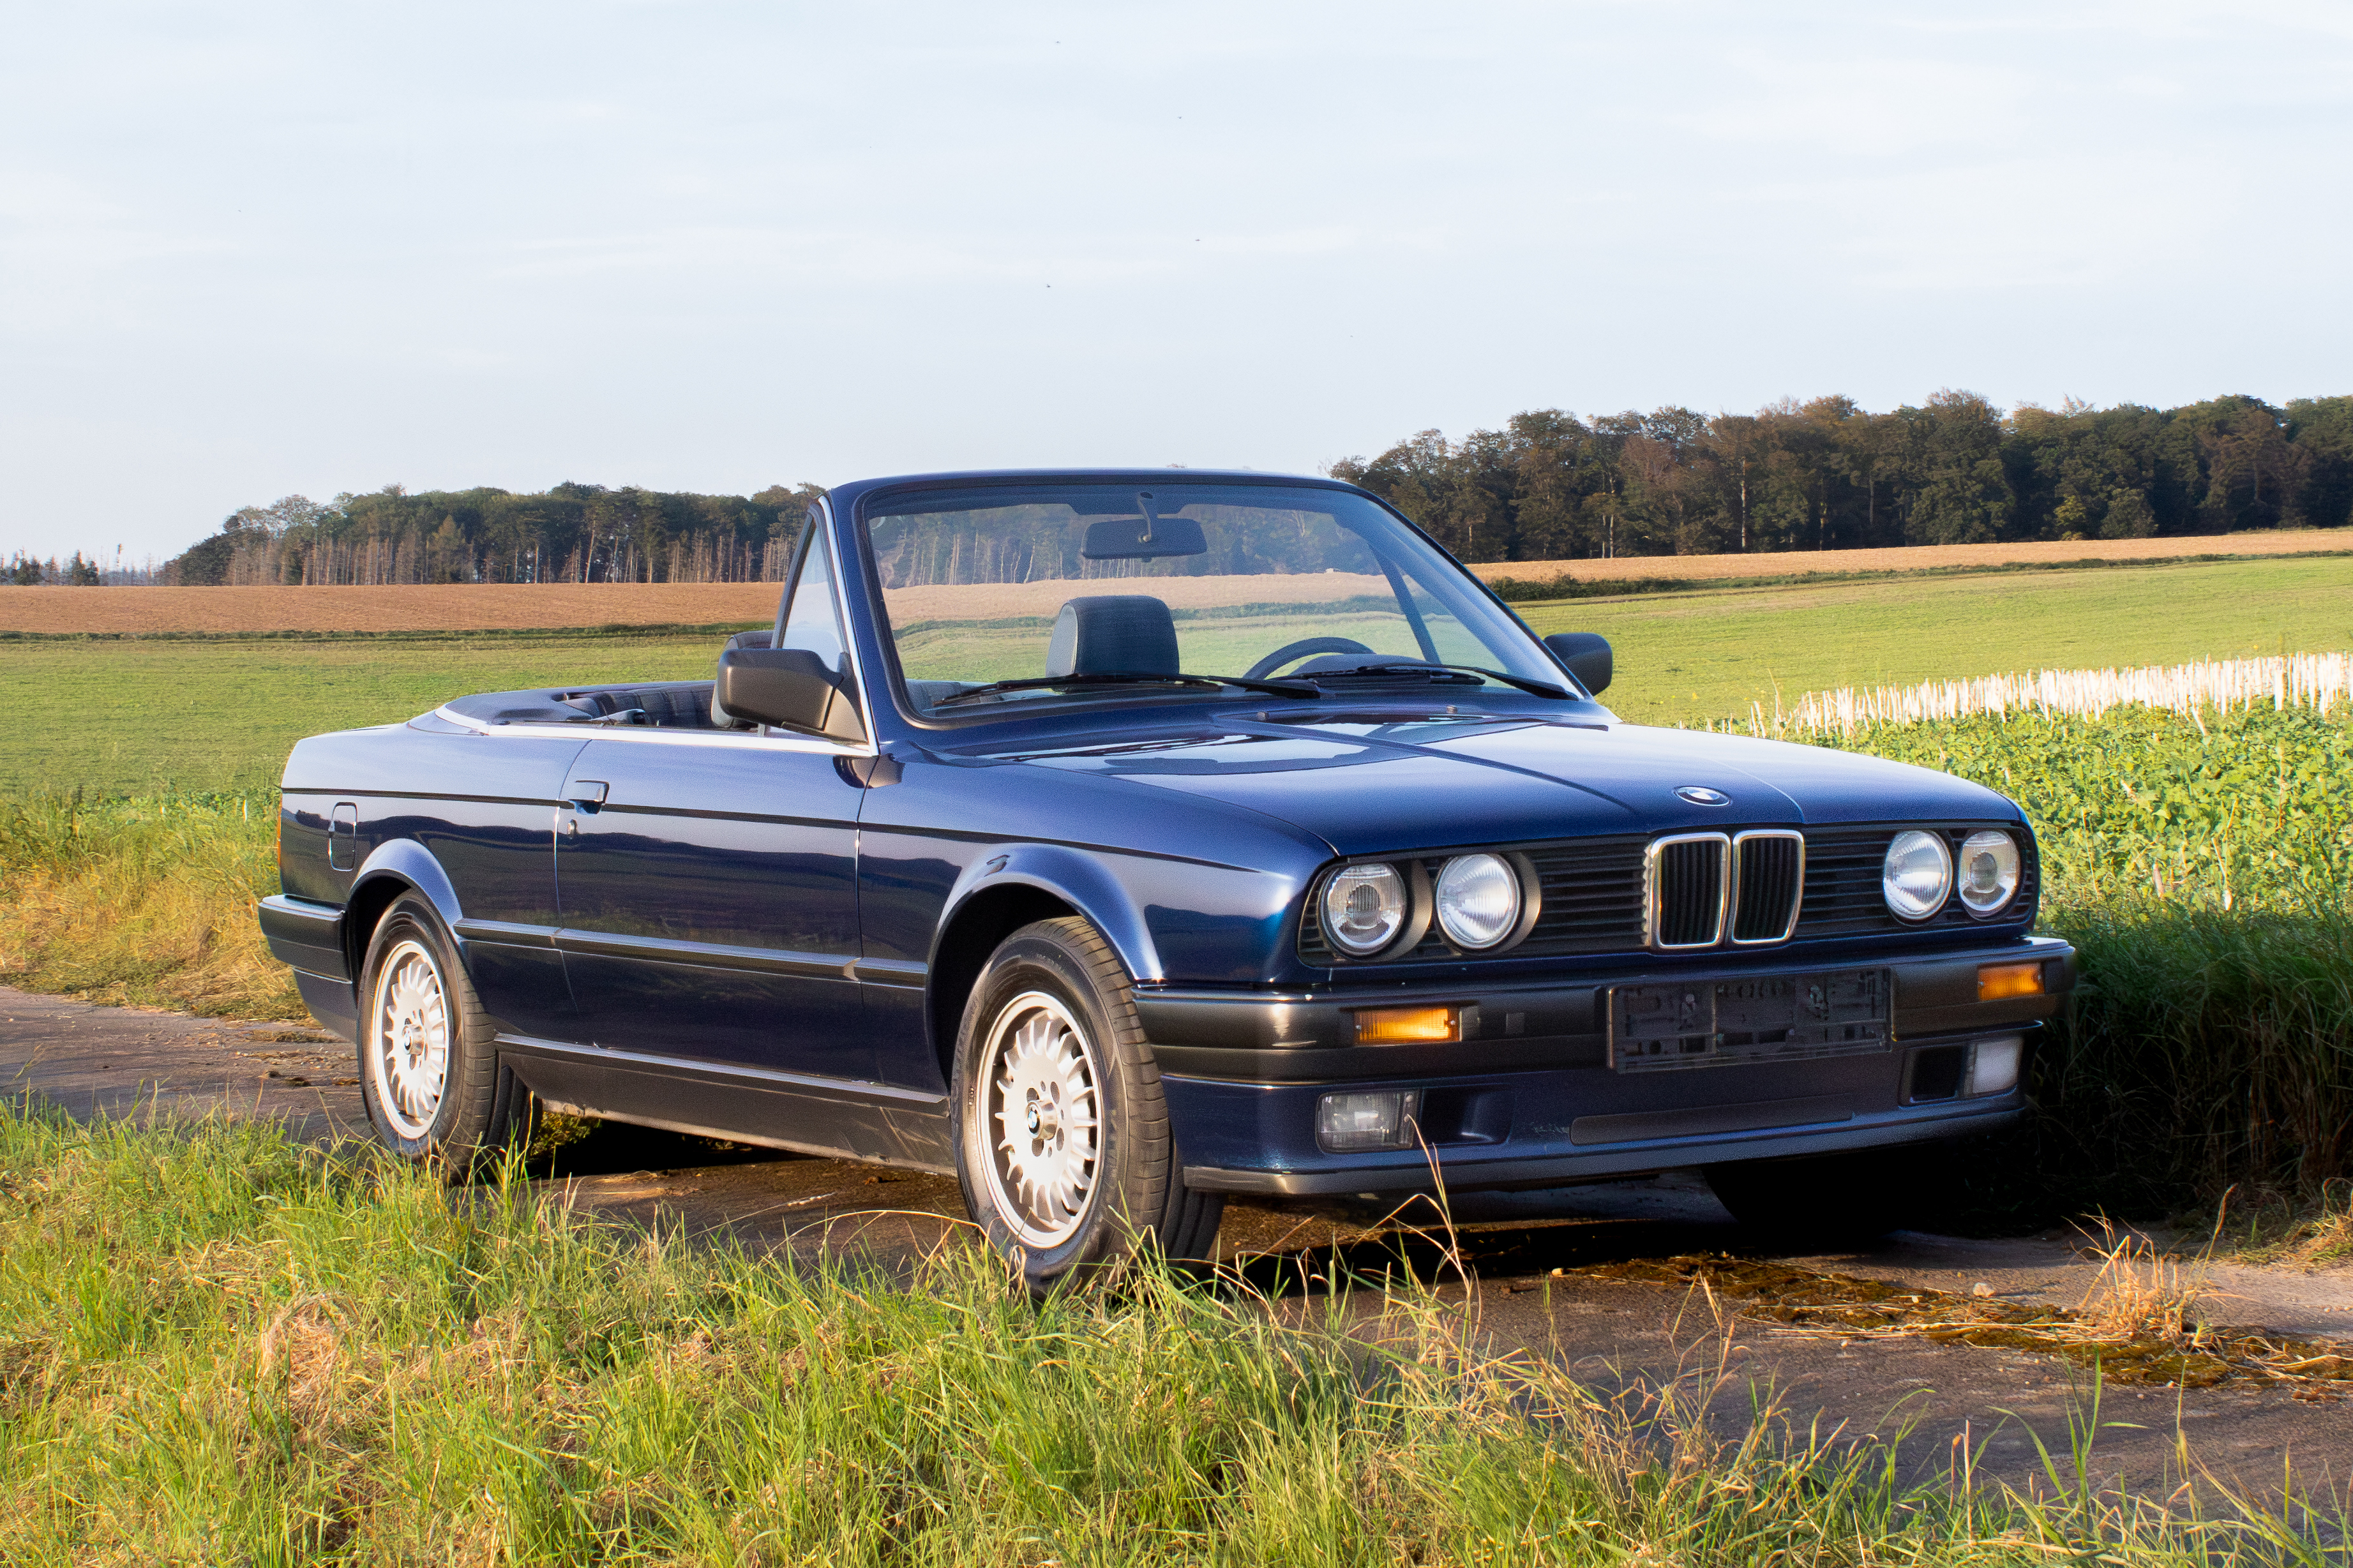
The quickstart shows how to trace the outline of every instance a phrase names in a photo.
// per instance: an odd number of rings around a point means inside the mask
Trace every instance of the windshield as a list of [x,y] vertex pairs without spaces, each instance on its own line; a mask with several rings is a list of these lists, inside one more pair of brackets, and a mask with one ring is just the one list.
[[1125,678],[1180,675],[1256,680],[1304,680],[1338,694],[1388,683],[1468,689],[1493,682],[1474,674],[1440,675],[1431,665],[1472,666],[1549,683],[1567,684],[1525,631],[1432,546],[1366,497],[1317,488],[1154,479],[1139,484],[1034,483],[884,493],[861,509],[909,697],[917,712],[971,713],[998,704],[1087,696],[1108,699],[1153,689]]

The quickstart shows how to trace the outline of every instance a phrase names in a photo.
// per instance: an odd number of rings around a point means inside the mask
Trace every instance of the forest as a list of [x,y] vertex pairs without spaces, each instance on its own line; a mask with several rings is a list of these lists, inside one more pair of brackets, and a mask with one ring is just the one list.
[[[2294,400],[2280,407],[2242,395],[2172,408],[2024,405],[2006,414],[1975,393],[1949,391],[1880,414],[1841,395],[1778,403],[1749,415],[1706,415],[1681,406],[1583,417],[1557,409],[1533,410],[1453,441],[1433,429],[1407,437],[1375,457],[1340,459],[1328,471],[1383,496],[1468,562],[1495,562],[2045,540],[2211,535],[2252,529],[2345,525],[2353,510],[2353,395]],[[152,571],[17,555],[0,568],[0,583],[347,584],[746,581],[777,578],[792,527],[819,487],[776,485],[750,497],[702,495],[568,482],[534,495],[488,488],[410,494],[397,485],[320,504],[297,495],[233,512],[214,534]]]
[[321,504],[298,495],[237,511],[216,532],[164,564],[154,576],[161,584],[187,585],[777,581],[791,535],[818,488],[775,486],[749,497],[698,495],[567,482],[533,495],[490,488],[409,494],[398,485]]
[[2345,525],[2353,508],[2353,396],[2297,400],[2279,408],[2243,395],[2173,408],[2023,405],[2006,416],[1976,394],[1947,391],[1887,413],[1870,413],[1842,395],[1775,404],[1752,415],[1704,415],[1680,406],[1581,419],[1558,410],[1534,410],[1454,441],[1426,430],[1370,458],[1345,458],[1329,471],[1385,497],[1467,561],[1486,562],[2224,533],[2251,529]]

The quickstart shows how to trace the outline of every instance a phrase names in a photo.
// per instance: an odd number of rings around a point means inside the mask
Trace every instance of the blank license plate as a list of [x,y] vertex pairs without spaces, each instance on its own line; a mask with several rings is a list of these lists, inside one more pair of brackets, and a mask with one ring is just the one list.
[[1694,982],[1613,987],[1608,994],[1610,1064],[1620,1072],[1647,1071],[1873,1054],[1889,1050],[1892,977],[1884,967]]

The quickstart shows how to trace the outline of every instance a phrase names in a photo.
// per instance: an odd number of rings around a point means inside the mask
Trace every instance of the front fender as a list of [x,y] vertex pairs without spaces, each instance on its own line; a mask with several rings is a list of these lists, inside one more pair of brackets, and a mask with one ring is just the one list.
[[1094,855],[1063,846],[1030,844],[1008,847],[966,867],[951,889],[934,942],[931,965],[936,972],[943,959],[938,946],[957,925],[960,912],[974,898],[1005,888],[1032,888],[1058,899],[1094,924],[1114,949],[1130,975],[1138,982],[1165,979],[1164,966],[1144,913],[1122,880]]

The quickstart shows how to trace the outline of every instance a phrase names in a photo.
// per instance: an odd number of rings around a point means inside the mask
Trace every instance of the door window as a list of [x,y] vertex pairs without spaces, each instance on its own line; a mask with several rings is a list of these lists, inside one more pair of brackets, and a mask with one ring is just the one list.
[[847,685],[849,673],[842,624],[821,517],[813,512],[802,533],[801,555],[790,597],[780,621],[774,646],[812,651]]

